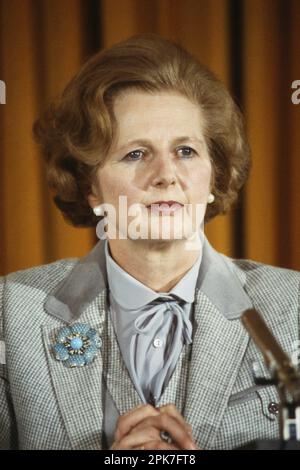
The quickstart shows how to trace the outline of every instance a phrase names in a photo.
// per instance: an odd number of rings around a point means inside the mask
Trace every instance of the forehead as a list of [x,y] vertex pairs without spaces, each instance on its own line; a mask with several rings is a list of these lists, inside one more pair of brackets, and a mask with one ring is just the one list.
[[183,135],[192,134],[202,138],[203,116],[199,105],[193,102],[181,94],[174,92],[157,92],[153,93],[131,90],[121,94],[115,98],[113,108],[116,121],[116,138],[124,140],[128,139],[145,137],[145,131],[148,137],[159,137],[163,138],[166,135],[170,136],[179,132]]

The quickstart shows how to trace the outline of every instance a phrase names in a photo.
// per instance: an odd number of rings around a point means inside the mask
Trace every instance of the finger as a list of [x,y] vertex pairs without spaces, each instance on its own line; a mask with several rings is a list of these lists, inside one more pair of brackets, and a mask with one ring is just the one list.
[[[177,442],[178,445],[181,444],[181,448],[187,449],[191,449],[195,450],[197,448],[190,434],[190,432],[184,424],[184,426],[177,420],[170,416],[166,413],[161,413],[159,417],[150,417],[145,419],[139,424],[133,428],[131,432],[138,433],[144,433],[149,428],[155,428],[156,432],[155,437],[161,440],[161,436],[160,435],[161,431],[166,431],[170,430],[169,434],[170,434],[172,440]],[[169,443],[165,443],[166,445]]]
[[171,416],[166,413],[161,413],[157,416],[153,416],[146,418],[143,422],[143,427],[155,427],[160,431],[164,431],[168,432],[171,437],[173,441],[180,449],[193,450],[197,449],[196,445],[192,438],[188,432],[186,426],[184,426]]
[[115,441],[119,441],[132,430],[135,426],[148,417],[155,416],[159,415],[159,411],[152,406],[148,404],[146,405],[140,406],[132,410],[131,411],[120,416],[118,420],[115,435]]
[[144,430],[146,430],[150,428],[152,430],[152,434],[155,433],[153,437],[156,439],[156,438],[160,439],[160,431],[156,426],[152,426],[148,424],[148,419],[146,418],[133,428],[132,428],[131,432],[144,432]]
[[166,413],[173,417],[174,419],[178,420],[179,423],[187,428],[188,433],[192,434],[191,433],[192,429],[192,426],[186,422],[182,415],[175,406],[174,404],[168,404],[160,407],[159,406],[159,410],[163,413]]
[[[188,434],[192,435],[192,429],[191,425],[186,422],[180,412],[176,409],[175,405],[171,404],[167,404],[169,405],[164,405],[157,409],[162,413],[166,413],[171,416],[176,420],[178,421],[178,425],[180,426],[184,426],[186,429]],[[145,422],[144,419],[141,423],[134,427],[134,430],[143,429],[145,426]]]
[[115,441],[110,450],[122,450],[133,449],[136,447],[140,448],[143,445],[150,441],[159,441],[160,437],[158,429],[154,427],[148,426],[148,427],[141,429],[136,430],[136,428],[133,430],[119,441]]

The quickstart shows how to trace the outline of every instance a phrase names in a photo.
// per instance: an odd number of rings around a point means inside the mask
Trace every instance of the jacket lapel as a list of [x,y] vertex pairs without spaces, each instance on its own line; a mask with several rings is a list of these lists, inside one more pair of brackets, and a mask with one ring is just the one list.
[[[52,324],[43,326],[44,342],[51,378],[57,401],[65,427],[73,449],[84,449],[88,448],[97,449],[102,449],[102,434],[101,430],[103,417],[102,412],[102,399],[103,379],[102,375],[103,365],[103,355],[102,348],[91,364],[81,367],[69,368],[63,362],[56,360],[52,352],[53,346],[56,342],[56,335],[61,328],[66,325],[61,324],[55,328]],[[84,311],[79,322],[86,323],[97,331],[102,339],[105,324],[104,295],[100,294]]]
[[249,341],[249,336],[240,321],[235,321],[244,309],[251,308],[252,303],[242,287],[245,282],[245,276],[241,270],[237,271],[230,259],[216,253],[210,245],[206,243],[196,289],[194,317],[194,332],[191,361],[187,386],[186,403],[184,414],[186,419],[193,427],[194,437],[201,448],[209,448],[212,444],[219,427]]
[[[106,386],[120,414],[130,410],[141,403],[140,399],[131,381],[129,374],[123,361],[108,311],[107,301],[108,295],[104,248],[104,244],[101,240],[88,255],[77,263],[71,273],[45,301],[45,309],[51,316],[60,321],[43,326],[44,342],[50,374],[57,401],[61,411],[62,418],[73,449],[84,449],[89,448],[102,449],[103,406]],[[56,340],[56,335],[63,326],[77,322],[86,323],[97,330],[102,341],[101,349],[91,364],[82,367],[70,368],[55,359],[52,350]]]
[[127,368],[123,360],[114,330],[110,315],[107,315],[106,331],[103,337],[106,346],[103,351],[103,362],[105,381],[109,392],[118,410],[119,414],[122,414],[127,412],[141,404],[142,402],[135,388],[131,379]]
[[185,413],[186,420],[191,424],[194,431],[194,437],[202,449],[210,446],[219,427],[243,357],[249,341],[249,337],[240,322],[227,320],[205,295],[198,290],[195,311],[196,321],[187,391]]

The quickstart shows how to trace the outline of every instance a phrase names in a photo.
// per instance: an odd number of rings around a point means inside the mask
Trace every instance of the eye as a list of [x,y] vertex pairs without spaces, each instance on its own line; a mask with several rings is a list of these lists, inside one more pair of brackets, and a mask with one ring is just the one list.
[[[128,161],[138,161],[142,158],[141,157],[145,155],[145,151],[139,150],[134,150],[126,155],[123,159],[123,160]],[[179,151],[183,152],[182,157],[185,158],[190,158],[198,154],[195,150],[190,147],[186,146],[179,148],[176,150]]]
[[142,155],[144,155],[144,152],[140,150],[136,150],[129,153],[125,156],[123,160],[134,161],[136,161],[140,159],[139,157]]
[[197,154],[197,152],[193,149],[191,147],[185,146],[186,147],[182,147],[176,150],[181,151],[183,151],[184,152],[182,156],[185,157],[191,157]]

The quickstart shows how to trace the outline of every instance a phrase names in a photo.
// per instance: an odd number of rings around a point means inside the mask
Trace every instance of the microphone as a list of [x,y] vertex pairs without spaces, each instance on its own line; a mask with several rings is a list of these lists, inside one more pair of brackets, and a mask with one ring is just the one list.
[[300,401],[300,377],[296,369],[288,356],[283,350],[259,313],[253,309],[248,309],[243,314],[241,318],[244,326],[257,346],[261,351],[264,357],[265,361],[271,372],[275,372],[280,382],[284,384],[287,389],[293,396],[295,400]]
[[300,376],[287,354],[283,350],[259,313],[254,309],[248,309],[241,315],[241,321],[256,345],[262,353],[272,376],[272,380],[266,383],[277,385],[279,395],[281,400],[280,413],[281,438],[284,440],[296,440],[300,441]]

